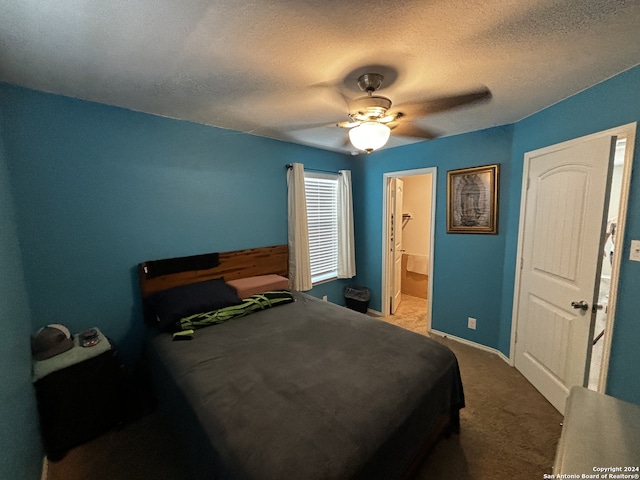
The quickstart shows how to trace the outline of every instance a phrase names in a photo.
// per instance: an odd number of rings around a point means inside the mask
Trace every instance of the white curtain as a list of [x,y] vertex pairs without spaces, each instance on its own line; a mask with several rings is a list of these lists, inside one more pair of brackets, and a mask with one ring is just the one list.
[[338,182],[338,278],[353,278],[356,274],[353,213],[352,189],[351,184],[351,172],[348,170],[340,170]]
[[291,290],[305,291],[312,289],[309,247],[304,172],[303,164],[295,163],[287,170],[288,200],[288,238],[289,260],[289,281]]

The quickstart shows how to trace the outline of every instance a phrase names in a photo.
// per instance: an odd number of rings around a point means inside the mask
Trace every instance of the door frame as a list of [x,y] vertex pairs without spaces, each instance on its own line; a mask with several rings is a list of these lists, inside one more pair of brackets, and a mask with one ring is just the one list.
[[[601,367],[597,391],[601,393],[605,392],[610,358],[612,333],[614,327],[616,303],[620,268],[621,263],[627,211],[637,122],[633,122],[603,131],[562,142],[529,152],[524,153],[519,221],[515,279],[514,286],[509,364],[515,367],[515,351],[518,317],[518,312],[521,284],[521,264],[523,255],[525,210],[528,197],[527,188],[531,158],[563,148],[570,148],[580,143],[601,137],[615,136],[619,138],[626,138],[625,160],[622,179],[617,228],[612,267],[608,313],[605,328]],[[585,371],[591,360],[591,352],[589,349]]]
[[[392,177],[389,181],[389,185],[388,194],[391,193],[391,203],[389,211],[386,218],[389,223],[389,227],[388,238],[393,240],[390,245],[393,249],[393,254],[390,258],[387,267],[390,271],[391,287],[391,303],[389,311],[393,315],[397,310],[401,301],[402,295],[402,271],[401,271],[403,251],[402,245],[403,229],[404,225],[402,213],[403,207],[404,187],[404,183],[401,177]],[[400,191],[400,202],[397,198]]]
[[418,169],[389,172],[383,174],[383,183],[382,188],[383,192],[382,245],[382,273],[381,277],[382,281],[381,290],[382,294],[381,307],[381,312],[383,316],[389,315],[391,290],[393,282],[390,279],[389,258],[390,247],[389,242],[390,237],[389,232],[390,226],[388,221],[389,215],[389,208],[391,208],[391,200],[389,197],[389,188],[392,178],[396,178],[432,174],[431,211],[429,263],[428,301],[427,324],[427,332],[431,331],[431,318],[433,295],[433,282],[434,248],[436,205],[437,167],[427,167]]

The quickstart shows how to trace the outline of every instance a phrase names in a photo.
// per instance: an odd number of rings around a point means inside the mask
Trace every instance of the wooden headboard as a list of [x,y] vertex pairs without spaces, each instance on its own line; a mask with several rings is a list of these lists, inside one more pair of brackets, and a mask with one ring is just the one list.
[[[288,245],[278,245],[276,246],[264,247],[211,254],[143,262],[138,265],[139,278],[142,297],[143,299],[156,292],[177,286],[222,277],[227,281],[259,275],[275,274],[288,277]],[[154,269],[162,267],[163,263],[173,265],[180,264],[182,260],[184,265],[189,265],[188,269],[162,275],[153,275],[151,271],[151,264]],[[212,262],[216,255],[218,264],[212,267]]]

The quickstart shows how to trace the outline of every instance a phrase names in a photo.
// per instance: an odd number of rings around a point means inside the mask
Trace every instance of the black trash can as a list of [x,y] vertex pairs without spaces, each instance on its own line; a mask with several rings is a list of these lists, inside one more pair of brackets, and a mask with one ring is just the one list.
[[362,286],[346,286],[344,292],[346,307],[364,314],[367,312],[370,299],[370,289]]

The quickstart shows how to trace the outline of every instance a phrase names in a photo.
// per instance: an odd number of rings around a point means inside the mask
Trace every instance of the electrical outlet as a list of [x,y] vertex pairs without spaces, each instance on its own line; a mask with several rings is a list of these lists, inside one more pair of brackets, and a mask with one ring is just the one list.
[[328,299],[327,295],[323,295],[322,298],[323,301],[328,301]]
[[630,260],[635,261],[640,261],[640,240],[632,240],[631,243]]
[[471,329],[475,330],[476,328],[476,319],[471,317],[468,317],[468,328]]

